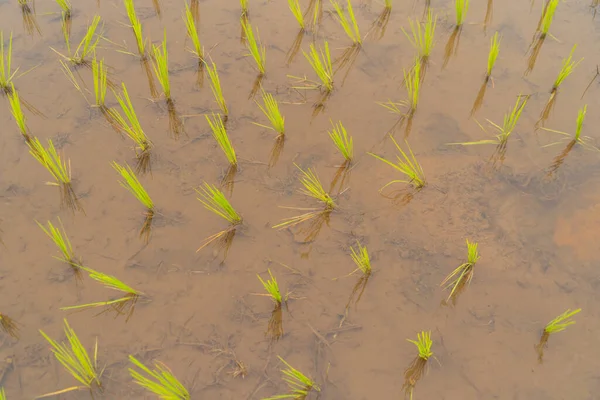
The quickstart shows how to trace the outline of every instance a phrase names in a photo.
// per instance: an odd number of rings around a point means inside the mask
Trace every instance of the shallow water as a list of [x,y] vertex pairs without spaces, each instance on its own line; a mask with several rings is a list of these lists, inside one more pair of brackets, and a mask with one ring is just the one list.
[[[258,399],[284,392],[278,355],[322,385],[321,399],[401,398],[404,371],[417,353],[407,340],[422,330],[432,330],[434,359],[415,391],[415,399],[594,399],[600,389],[597,332],[600,327],[597,265],[600,260],[596,235],[600,226],[599,153],[577,145],[551,178],[547,170],[568,142],[559,134],[534,129],[563,60],[576,42],[575,59],[586,57],[561,87],[546,127],[573,133],[578,109],[589,104],[583,131],[593,145],[600,118],[600,81],[596,79],[582,97],[600,62],[599,19],[595,19],[589,1],[561,2],[544,46],[533,71],[526,76],[527,52],[541,12],[541,1],[506,0],[493,2],[493,19],[484,30],[487,1],[472,2],[456,54],[444,69],[444,47],[452,29],[453,7],[450,1],[431,1],[439,19],[436,40],[408,141],[425,172],[429,184],[404,206],[377,192],[388,181],[401,178],[396,171],[365,153],[372,152],[391,159],[397,153],[387,134],[398,120],[376,102],[405,100],[402,71],[413,63],[414,51],[402,31],[410,17],[422,16],[424,2],[395,1],[384,38],[366,41],[342,85],[343,72],[336,75],[336,89],[322,113],[312,118],[317,92],[294,90],[289,75],[315,77],[300,52],[288,68],[284,59],[299,29],[285,1],[250,1],[250,20],[267,48],[267,72],[262,86],[277,96],[286,119],[286,144],[275,167],[267,167],[275,134],[252,123],[268,123],[249,95],[257,73],[240,40],[239,3],[210,0],[200,2],[200,39],[217,66],[230,111],[229,134],[241,162],[230,201],[245,219],[225,260],[214,246],[195,252],[205,238],[226,226],[202,207],[193,189],[205,182],[219,184],[228,165],[213,139],[203,114],[217,108],[208,86],[195,88],[196,72],[182,20],[183,2],[161,1],[160,19],[149,1],[135,3],[146,34],[157,43],[167,29],[172,91],[187,134],[175,141],[169,134],[165,102],[152,102],[147,79],[137,58],[121,51],[136,51],[122,2],[104,1],[76,5],[71,33],[76,44],[94,14],[102,16],[106,38],[99,53],[109,65],[113,82],[125,81],[143,128],[155,145],[152,174],[140,177],[159,211],[148,246],[137,237],[143,218],[141,205],[120,185],[110,161],[134,163],[131,142],[118,136],[65,78],[54,50],[65,52],[56,3],[37,1],[36,12],[41,35],[26,35],[17,4],[0,2],[0,24],[5,36],[14,31],[13,66],[32,71],[15,81],[20,94],[47,117],[26,112],[31,133],[43,140],[52,138],[70,160],[76,189],[86,213],[73,215],[60,207],[57,189],[45,184],[51,177],[28,153],[10,113],[7,99],[2,99],[0,150],[0,218],[4,247],[0,251],[0,311],[20,322],[20,341],[0,333],[0,361],[13,358],[17,367],[0,376],[9,399],[30,398],[75,385],[75,381],[56,363],[38,328],[59,339],[65,316],[89,349],[98,336],[100,364],[104,367],[105,398],[151,398],[129,379],[127,355],[133,354],[145,362],[160,360],[189,388],[193,399]],[[327,135],[331,120],[341,120],[354,140],[356,162],[337,200],[339,207],[311,244],[298,229],[278,231],[270,227],[296,212],[279,206],[312,207],[316,204],[299,193],[298,166],[315,168],[327,188],[342,160]],[[57,250],[34,222],[55,221],[59,215],[77,253],[89,267],[117,277],[147,295],[129,321],[92,310],[69,314],[59,308],[107,299],[115,294],[87,278],[78,286],[66,266],[53,258]],[[519,93],[532,96],[509,142],[503,165],[490,165],[493,145],[458,147],[447,143],[490,139],[475,121],[500,123]],[[471,284],[453,308],[440,305],[447,295],[438,284],[466,258],[465,238],[478,242],[481,255]],[[255,275],[265,276],[269,267],[291,299],[283,315],[284,338],[272,343],[264,336],[272,306]],[[374,272],[360,300],[344,317],[346,304],[357,279],[349,251],[358,239],[369,248]],[[568,308],[582,307],[576,325],[550,338],[543,365],[538,363],[534,347],[545,324]],[[481,108],[472,119],[469,113],[483,80],[490,37],[496,30],[502,34],[501,52]],[[351,43],[333,17],[326,11],[315,42],[328,40],[335,56]],[[363,35],[384,7],[378,1],[353,2]],[[232,376],[234,354],[249,369],[246,378]],[[90,70],[81,67],[77,72],[92,92]],[[90,398],[85,391],[61,398]],[[312,36],[306,35],[301,47],[307,52]],[[394,132],[401,143],[403,129]]]

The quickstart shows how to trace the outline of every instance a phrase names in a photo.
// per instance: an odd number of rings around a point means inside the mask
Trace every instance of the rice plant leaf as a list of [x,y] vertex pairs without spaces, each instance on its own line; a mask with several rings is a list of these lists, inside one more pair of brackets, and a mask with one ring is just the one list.
[[145,189],[142,185],[133,171],[129,165],[122,166],[116,162],[114,160],[111,164],[115,170],[119,173],[123,180],[119,181],[120,185],[126,189],[136,197],[148,210],[154,210],[154,205],[152,200]]
[[225,155],[231,165],[237,165],[237,157],[234,149],[227,133],[225,126],[221,117],[217,114],[212,113],[212,116],[207,115],[205,116],[208,123],[211,129],[214,138]]
[[226,198],[224,194],[215,186],[205,182],[203,186],[196,190],[196,191],[200,197],[198,199],[206,209],[226,220],[233,225],[239,224],[242,222],[242,218],[236,211]]

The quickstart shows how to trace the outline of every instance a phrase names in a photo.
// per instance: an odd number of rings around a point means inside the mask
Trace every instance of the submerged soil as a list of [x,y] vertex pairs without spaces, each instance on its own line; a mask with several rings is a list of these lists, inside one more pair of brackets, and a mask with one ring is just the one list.
[[[577,43],[574,59],[586,57],[560,87],[556,104],[545,126],[573,134],[578,109],[589,104],[583,132],[594,146],[600,120],[600,83],[597,79],[583,95],[600,62],[600,24],[588,1],[561,2],[533,72],[525,76],[528,49],[543,6],[541,1],[492,0],[493,16],[487,27],[483,24],[488,1],[471,2],[457,52],[444,68],[444,47],[452,31],[453,2],[433,0],[431,6],[439,17],[436,40],[408,140],[429,182],[407,205],[389,198],[403,183],[378,192],[389,181],[402,178],[399,173],[366,153],[371,152],[393,160],[397,151],[387,135],[398,119],[376,103],[405,100],[402,69],[412,65],[415,51],[403,33],[410,17],[421,17],[425,1],[394,1],[387,29],[380,40],[368,37],[344,80],[344,70],[335,75],[336,90],[320,114],[312,118],[317,92],[297,90],[291,76],[316,77],[301,52],[288,67],[285,56],[299,31],[286,1],[250,1],[250,20],[267,48],[267,71],[262,86],[277,97],[286,118],[286,142],[277,164],[268,168],[274,133],[256,125],[268,122],[249,95],[257,73],[240,39],[239,3],[216,0],[200,1],[200,39],[218,69],[230,112],[228,130],[240,162],[230,200],[245,220],[226,257],[213,246],[196,253],[204,238],[226,227],[226,223],[203,208],[194,190],[204,182],[219,184],[228,164],[212,137],[203,114],[217,109],[208,85],[196,87],[196,68],[182,18],[183,1],[160,1],[160,18],[149,0],[135,2],[146,34],[157,44],[167,30],[172,92],[187,133],[175,141],[169,134],[165,101],[152,101],[147,79],[135,55],[135,42],[121,1],[74,2],[72,46],[79,41],[94,14],[102,16],[105,38],[98,52],[108,65],[113,83],[125,82],[144,130],[154,144],[152,173],[140,177],[158,210],[148,246],[137,237],[145,210],[119,183],[111,161],[134,163],[131,141],[120,137],[65,78],[54,50],[65,52],[57,4],[37,1],[36,14],[41,34],[27,35],[16,2],[0,2],[0,24],[5,39],[13,31],[13,66],[29,72],[15,81],[21,97],[37,108],[45,117],[26,112],[31,133],[44,141],[50,137],[70,161],[75,187],[86,213],[74,214],[60,208],[58,189],[45,184],[51,176],[30,156],[12,118],[6,97],[0,100],[0,219],[4,246],[0,248],[0,311],[20,323],[19,341],[0,333],[0,382],[10,399],[28,399],[77,384],[55,360],[38,329],[60,340],[65,317],[89,350],[98,337],[99,362],[104,369],[105,399],[153,398],[130,381],[127,356],[133,354],[145,363],[160,359],[189,389],[194,399],[258,399],[285,392],[278,355],[321,385],[321,399],[377,399],[402,397],[403,373],[417,354],[411,340],[422,330],[432,330],[434,357],[415,389],[414,399],[594,399],[600,390],[600,350],[596,344],[600,321],[597,232],[600,225],[600,152],[577,145],[553,175],[547,171],[568,142],[560,134],[534,129],[564,58]],[[327,134],[331,121],[341,120],[354,140],[356,161],[336,200],[339,205],[313,242],[297,229],[277,230],[270,227],[300,211],[280,207],[314,207],[316,203],[299,193],[298,166],[315,169],[327,188],[342,160]],[[116,294],[86,277],[78,285],[66,265],[52,258],[58,251],[34,222],[54,221],[60,216],[75,251],[86,266],[115,276],[145,294],[129,321],[92,310],[70,313],[59,308],[109,299]],[[488,162],[495,146],[448,146],[452,143],[491,139],[494,130],[482,131],[476,121],[487,126],[486,118],[499,125],[519,93],[531,96],[500,165]],[[447,295],[438,284],[466,258],[466,239],[478,242],[481,255],[471,283],[453,307],[440,305]],[[269,267],[290,297],[283,311],[283,338],[272,343],[265,335],[273,307],[256,276],[266,277]],[[359,302],[344,310],[357,280],[349,249],[358,240],[369,248],[374,271]],[[575,326],[550,337],[542,365],[534,348],[545,324],[568,308],[582,307]],[[325,4],[325,14],[314,40],[318,46],[327,38],[335,58],[351,43]],[[490,38],[496,30],[502,34],[500,54],[481,109],[471,118],[470,111],[484,77]],[[384,8],[380,1],[353,1],[363,36]],[[89,68],[76,69],[89,101],[94,102]],[[65,399],[90,398],[84,391],[58,396]],[[306,51],[314,35],[306,34],[301,47]],[[248,372],[242,377],[235,359],[243,363]],[[393,132],[401,144],[404,133],[402,127]]]

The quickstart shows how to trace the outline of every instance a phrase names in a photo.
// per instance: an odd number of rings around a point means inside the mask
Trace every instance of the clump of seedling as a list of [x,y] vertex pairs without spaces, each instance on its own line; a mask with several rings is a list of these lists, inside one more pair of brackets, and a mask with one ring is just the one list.
[[276,163],[283,148],[285,139],[285,119],[279,109],[279,104],[273,95],[263,90],[262,94],[263,102],[263,106],[257,101],[256,103],[260,109],[270,122],[270,126],[262,124],[254,123],[257,125],[274,131],[278,134],[275,140],[275,143],[271,153],[269,164],[272,167]]
[[422,68],[424,65],[419,57],[417,57],[411,71],[403,70],[405,88],[407,92],[408,98],[407,100],[398,102],[393,102],[390,100],[384,103],[378,103],[391,112],[400,115],[399,125],[406,122],[405,134],[408,135],[412,127],[412,122],[418,106],[420,98],[420,93],[422,78]]
[[75,66],[88,65],[89,60],[88,59],[90,55],[95,54],[96,49],[100,40],[102,37],[102,33],[97,33],[96,31],[100,22],[100,16],[96,15],[88,27],[85,34],[74,52],[71,52],[70,40],[65,27],[63,30],[64,37],[68,55],[64,55],[56,50],[52,48],[52,50]]
[[583,58],[577,61],[573,61],[573,55],[576,49],[577,45],[574,45],[568,57],[563,60],[561,69],[556,79],[555,80],[551,89],[549,98],[545,106],[540,115],[540,118],[535,127],[543,126],[548,119],[556,103],[559,88],[566,79],[572,74],[574,70],[583,60]]
[[30,144],[32,137],[26,123],[26,118],[21,107],[21,102],[19,94],[12,83],[7,93],[12,114],[19,129],[21,134],[26,142]]
[[299,51],[306,31],[306,25],[303,13],[302,12],[299,0],[288,0],[288,4],[291,11],[298,23],[300,27],[300,29],[292,45],[288,51],[286,55],[286,62],[289,66]]
[[68,264],[72,269],[77,279],[81,279],[81,260],[76,259],[72,246],[61,221],[59,217],[58,219],[60,226],[53,225],[51,221],[47,222],[47,227],[36,221],[38,225],[48,237],[52,240],[59,250],[61,254],[61,257],[54,256],[54,258]]
[[73,391],[84,389],[88,389],[92,395],[95,390],[102,391],[102,387],[101,378],[103,371],[99,369],[97,362],[98,346],[97,339],[93,351],[93,358],[91,357],[66,319],[64,319],[64,331],[68,342],[58,342],[54,340],[41,330],[40,331],[41,335],[48,341],[51,346],[51,350],[55,357],[63,366],[82,386],[74,386],[52,393],[44,395],[43,397],[48,397],[52,395],[57,395]]
[[103,114],[106,114],[108,109],[105,102],[108,84],[108,69],[103,60],[98,61],[94,55],[92,62],[92,73],[94,90],[95,100],[95,105],[100,109]]
[[445,289],[450,289],[450,293],[448,297],[444,302],[446,305],[450,300],[455,306],[457,298],[460,294],[470,283],[473,277],[474,267],[480,257],[478,250],[478,243],[473,243],[466,239],[467,249],[467,261],[459,266],[444,279],[440,285]]
[[333,143],[345,160],[339,167],[334,177],[330,186],[330,192],[334,189],[339,182],[340,190],[348,176],[354,157],[353,139],[348,134],[346,129],[343,125],[341,121],[335,124],[332,122],[332,129],[328,133]]
[[543,362],[544,349],[547,345],[550,335],[560,332],[564,330],[569,326],[576,323],[571,318],[580,312],[582,308],[577,308],[579,309],[573,310],[569,309],[548,323],[545,327],[542,333],[539,343],[534,347],[538,353],[538,358],[539,362]]
[[497,31],[491,39],[487,65],[486,74],[482,85],[479,90],[475,101],[471,111],[471,116],[473,116],[481,106],[485,95],[488,83],[492,80],[492,72],[499,54],[501,38]]
[[33,36],[35,30],[41,35],[41,32],[35,16],[35,2],[32,0],[31,2],[28,0],[18,0],[19,5],[21,9],[23,26],[26,32],[31,36]]
[[[410,146],[407,141],[405,142],[408,149],[408,154],[401,148],[391,134],[390,137],[400,154],[396,156],[397,158],[395,163],[377,155],[369,152],[370,155],[392,167],[401,173],[404,177],[403,179],[393,180],[384,185],[379,191],[382,192],[387,187],[396,183],[404,183],[409,185],[412,187],[412,191],[420,191],[426,184],[425,176],[421,166],[414,155]],[[408,202],[412,197],[412,193],[408,192],[403,198],[403,202]]]
[[346,13],[342,8],[342,7],[337,0],[329,0],[334,8],[336,18],[346,34],[352,42],[352,46],[357,47],[362,46],[362,39],[355,16],[352,5],[351,0],[347,0]]
[[433,356],[432,347],[431,332],[421,331],[417,336],[417,340],[406,339],[418,348],[418,354],[410,365],[405,371],[404,376],[405,380],[402,388],[405,390],[406,395],[412,399],[412,395],[417,382],[425,375],[428,361]]
[[138,300],[144,294],[134,289],[113,276],[82,266],[82,269],[89,273],[90,278],[100,283],[106,288],[120,292],[120,297],[111,300],[91,303],[66,307],[62,307],[61,310],[81,310],[101,307],[105,309],[99,313],[115,312],[115,317],[125,315],[128,322],[132,315]]
[[278,356],[279,360],[287,367],[282,370],[284,377],[283,379],[287,384],[289,388],[289,393],[265,398],[262,400],[292,399],[304,399],[312,392],[320,392],[320,387],[311,379],[285,361],[282,357]]
[[361,274],[359,279],[354,286],[346,306],[347,310],[353,301],[355,305],[360,301],[372,272],[370,257],[367,248],[357,241],[357,248],[351,247],[351,257],[357,267],[350,275],[357,273]]
[[166,30],[165,30],[162,44],[159,46],[153,46],[153,65],[156,76],[163,90],[163,93],[165,97],[169,116],[169,129],[174,138],[178,138],[183,130],[183,126],[175,107],[175,103],[171,95],[171,91],[168,66],[168,55],[166,35]]
[[437,22],[437,16],[434,17],[430,9],[427,13],[426,21],[422,22],[418,19],[409,19],[411,34],[402,28],[404,33],[412,45],[417,51],[420,62],[424,70],[428,64],[428,61],[435,43],[434,39]]
[[124,3],[126,10],[127,15],[130,22],[133,33],[135,38],[139,56],[143,59],[146,59],[148,55],[146,51],[146,47],[147,41],[143,36],[142,25],[136,13],[134,2],[133,0],[124,0]]
[[[204,69],[205,61],[204,50],[200,41],[196,24],[196,17],[193,10],[187,2],[185,4],[185,10],[183,18],[186,26],[187,36],[191,40],[193,48],[189,50],[198,60],[197,71],[197,83],[199,87],[203,87],[204,75]],[[196,12],[198,11],[196,4]]]
[[9,94],[12,90],[13,86],[13,80],[18,70],[11,71],[12,51],[12,31],[9,37],[8,43],[8,47],[5,52],[3,33],[4,32],[0,31],[0,88],[5,94]]
[[255,37],[254,31],[248,19],[242,18],[241,24],[246,38],[246,46],[248,51],[248,55],[254,60],[258,71],[258,75],[254,83],[250,95],[250,99],[254,96],[259,88],[266,71],[266,47],[260,43],[260,39],[257,32]]
[[218,106],[223,116],[223,122],[225,123],[228,118],[228,109],[227,104],[225,100],[221,86],[220,80],[216,66],[214,62],[212,62],[212,66],[207,63],[206,66],[206,70],[208,74],[210,82],[211,90]]
[[272,340],[278,340],[283,336],[282,315],[282,303],[288,300],[282,297],[277,281],[269,269],[268,272],[271,279],[264,280],[257,273],[257,276],[267,293],[258,295],[270,297],[274,304],[274,308],[271,314],[266,334]]
[[[496,149],[492,157],[493,162],[499,161],[503,162],[509,137],[513,133],[530,96],[518,95],[515,105],[510,111],[505,114],[502,126],[496,124],[487,118],[486,121],[498,132],[493,139],[469,142],[457,143],[450,143],[450,145],[461,145],[466,146],[471,145],[492,144],[496,145]],[[487,131],[482,125],[478,123],[481,129],[485,132]]]
[[384,0],[384,8],[373,23],[366,37],[373,35],[376,40],[382,39],[385,34],[390,18],[392,9],[392,0]]
[[205,115],[206,119],[211,129],[214,138],[229,162],[229,167],[222,181],[222,185],[232,190],[234,178],[237,171],[238,162],[236,154],[228,135],[223,119],[217,114],[213,114],[211,115]]
[[537,59],[541,51],[542,46],[546,38],[549,34],[549,30],[552,23],[555,12],[560,0],[547,0],[544,5],[541,17],[539,22],[531,44],[529,50],[528,65],[524,75],[526,75],[534,69]]
[[0,329],[10,336],[14,338],[14,339],[18,339],[19,337],[19,329],[17,324],[13,319],[6,315],[7,314],[0,313]]
[[126,86],[122,82],[122,94],[115,93],[115,96],[125,117],[124,117],[117,111],[113,109],[109,110],[110,115],[116,126],[138,146],[135,148],[136,156],[136,171],[139,173],[145,173],[151,170],[151,155],[152,143],[145,134],[142,128],[132,104]]
[[305,77],[288,76],[295,79],[300,83],[304,85],[294,87],[294,89],[313,90],[317,89],[321,91],[321,95],[319,99],[314,105],[315,110],[313,115],[316,115],[324,109],[326,101],[334,90],[334,74],[333,65],[329,48],[328,42],[325,40],[323,48],[318,50],[314,43],[310,43],[310,49],[309,53],[303,52],[303,54],[320,80],[318,82],[309,80]]
[[119,181],[120,185],[126,189],[135,196],[142,205],[146,207],[145,218],[139,233],[139,237],[144,240],[145,244],[149,242],[153,219],[155,215],[155,211],[154,204],[147,192],[138,179],[134,172],[129,165],[122,166],[113,161],[112,164],[113,168],[118,172],[123,180]]
[[55,180],[54,182],[49,182],[46,184],[59,187],[61,199],[61,205],[73,211],[78,210],[83,211],[75,192],[72,187],[70,161],[65,159],[59,155],[52,141],[48,138],[48,148],[44,148],[38,138],[32,138],[28,143],[30,149],[30,153],[41,165],[45,167]]
[[292,227],[304,222],[309,221],[313,222],[310,227],[305,241],[310,241],[315,239],[323,223],[328,222],[330,214],[337,206],[330,194],[326,192],[316,173],[311,169],[304,170],[295,164],[301,174],[300,181],[304,188],[299,190],[301,193],[318,201],[323,205],[319,208],[298,208],[284,207],[286,208],[303,210],[307,212],[297,216],[285,219],[280,223],[274,226],[275,229],[282,229]]
[[469,8],[469,0],[455,0],[456,22],[453,30],[446,44],[444,54],[444,59],[443,68],[447,65],[453,55],[456,55],[459,47],[460,39],[465,18]]
[[128,359],[143,372],[138,371],[133,368],[129,368],[129,372],[135,383],[158,396],[160,399],[179,400],[190,400],[190,394],[183,384],[176,378],[168,367],[163,362],[154,362],[155,369],[151,370],[135,358],[134,356],[130,355]]
[[72,19],[72,8],[71,4],[69,0],[55,0],[61,9],[61,22],[64,32],[67,37],[70,36],[71,27]]
[[226,229],[220,231],[206,238],[196,252],[201,250],[208,245],[216,241],[220,248],[224,249],[224,256],[226,257],[228,251],[236,234],[237,230],[241,225],[243,221],[242,217],[233,207],[222,192],[215,186],[205,182],[203,186],[196,190],[199,196],[198,199],[207,210],[227,221],[229,225]]

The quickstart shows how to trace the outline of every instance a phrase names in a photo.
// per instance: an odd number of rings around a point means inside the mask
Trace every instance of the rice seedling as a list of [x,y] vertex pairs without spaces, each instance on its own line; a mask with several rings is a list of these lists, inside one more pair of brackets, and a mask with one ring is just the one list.
[[576,323],[571,318],[580,312],[582,308],[577,308],[579,309],[573,310],[569,309],[548,323],[545,327],[542,333],[539,343],[535,347],[538,353],[538,358],[539,362],[542,362],[544,353],[544,348],[546,348],[550,335],[560,332],[564,330],[569,326]]
[[0,400],[7,400],[7,399],[4,388],[2,387],[0,387]]
[[241,10],[241,16],[246,16],[246,18],[249,14],[249,10],[248,6],[249,0],[240,0]]
[[[75,332],[70,326],[67,320],[64,318],[64,330],[67,342],[58,342],[49,337],[44,331],[40,330],[41,335],[47,340],[55,357],[71,375],[74,378],[83,386],[74,386],[52,393],[55,395],[86,388],[91,392],[96,389],[102,390],[101,376],[103,371],[99,370],[97,361],[98,347],[98,342],[96,341],[93,351],[93,359],[88,353]],[[47,394],[45,397],[51,395]]]
[[285,361],[282,357],[278,356],[279,360],[285,365],[285,368],[281,370],[284,375],[283,379],[287,384],[289,388],[289,393],[287,394],[277,395],[262,399],[263,400],[290,399],[304,399],[312,392],[320,392],[320,387],[311,379]]
[[58,218],[60,226],[54,226],[51,221],[47,222],[47,227],[36,221],[38,225],[42,230],[54,243],[61,253],[61,257],[54,256],[55,259],[66,263],[71,267],[77,278],[80,278],[81,266],[81,260],[76,260],[76,258],[69,239],[67,235],[61,220]]
[[[421,71],[423,64],[419,58],[417,57],[411,70],[407,71],[404,69],[403,71],[405,88],[408,96],[408,100],[396,103],[389,100],[385,103],[378,103],[389,111],[400,115],[410,121],[416,112],[419,102],[420,97],[421,79]],[[400,108],[401,107],[408,109],[407,113]]]
[[488,60],[486,74],[486,81],[491,78],[492,71],[494,67],[499,54],[501,39],[497,31],[491,39],[490,48],[488,56]]
[[106,95],[108,83],[107,77],[108,75],[108,69],[104,62],[104,58],[98,61],[95,55],[92,61],[92,73],[94,90],[95,100],[95,104],[104,114],[108,109],[105,103],[106,99]]
[[348,310],[353,301],[355,305],[360,301],[372,272],[370,257],[367,248],[357,241],[357,248],[351,247],[351,257],[357,268],[349,274],[352,275],[359,272],[362,274],[354,286],[346,306],[346,310]]
[[285,119],[282,115],[279,109],[279,105],[277,101],[272,94],[268,93],[263,90],[262,93],[263,105],[262,105],[256,101],[257,105],[270,122],[271,126],[255,123],[257,125],[269,129],[273,130],[281,136],[285,135]]
[[353,150],[353,141],[352,137],[347,134],[347,130],[343,125],[341,121],[336,124],[332,122],[332,130],[328,132],[329,135],[333,142],[335,146],[343,156],[345,160],[345,164],[350,164],[354,157]]
[[455,306],[458,295],[469,285],[473,277],[474,267],[480,257],[478,250],[478,243],[473,243],[466,239],[467,249],[467,261],[459,266],[444,279],[440,285],[446,289],[450,289],[450,294],[444,303],[447,304],[451,299]]
[[7,334],[15,339],[19,339],[19,329],[17,323],[11,318],[6,315],[7,314],[0,313],[0,326],[1,330],[5,332]]
[[554,16],[555,12],[560,0],[548,0],[544,8],[544,9],[541,21],[540,30],[540,36],[545,37],[549,34],[549,30],[551,26]]
[[272,340],[277,340],[283,336],[282,315],[282,304],[284,300],[282,296],[276,279],[269,268],[268,272],[271,279],[264,280],[257,273],[257,276],[267,293],[258,295],[270,297],[274,304],[274,308],[271,315],[266,333]]
[[128,164],[122,166],[113,161],[111,165],[120,175],[123,180],[119,181],[120,185],[129,191],[142,205],[146,207],[145,219],[138,236],[143,239],[148,244],[151,232],[151,227],[155,212],[154,204],[147,192],[138,179],[134,172]]
[[129,368],[129,372],[136,384],[137,384],[156,395],[161,399],[168,400],[190,400],[190,394],[183,384],[176,378],[168,367],[161,362],[154,362],[155,369],[151,370],[135,358],[131,354],[128,359],[143,372],[140,372],[133,368]]
[[61,9],[61,23],[63,30],[63,34],[68,37],[70,36],[71,27],[72,19],[72,8],[71,4],[69,0],[55,0]]
[[463,25],[464,21],[465,18],[469,8],[469,0],[455,0],[456,22],[456,27],[460,27]]
[[552,93],[556,92],[565,79],[571,75],[576,67],[583,61],[583,58],[577,61],[573,61],[573,54],[576,49],[577,45],[575,44],[572,49],[568,57],[563,60],[561,69],[552,87],[551,92]]
[[237,229],[243,222],[242,216],[234,209],[223,193],[215,186],[205,182],[203,186],[196,190],[199,196],[198,199],[207,210],[227,221],[230,224],[227,228],[212,235],[205,239],[197,251],[197,252],[218,239],[220,247],[224,249],[226,255],[234,237]]
[[110,114],[116,125],[123,132],[138,146],[135,148],[136,156],[136,171],[139,173],[145,173],[151,170],[151,154],[152,144],[145,134],[138,119],[130,99],[126,86],[122,82],[122,94],[115,93],[115,96],[125,117],[115,110],[110,110]]
[[256,37],[248,19],[242,19],[242,26],[245,34],[246,40],[247,49],[249,53],[248,55],[252,57],[256,64],[259,74],[264,75],[266,70],[266,47],[260,43],[260,39],[257,32]]
[[426,184],[425,176],[422,168],[416,159],[408,142],[405,142],[408,149],[408,154],[400,147],[394,138],[390,135],[392,141],[400,153],[397,157],[396,163],[390,161],[372,153],[367,153],[379,160],[382,161],[395,169],[405,176],[405,179],[394,180],[390,181],[380,189],[380,193],[387,187],[395,183],[405,183],[412,186],[417,191],[423,188]]
[[423,331],[417,334],[417,340],[406,339],[417,346],[418,354],[413,361],[410,366],[406,369],[404,374],[405,380],[403,385],[406,395],[412,399],[412,395],[417,382],[425,375],[428,360],[433,356],[432,348],[431,331]]
[[26,123],[26,118],[21,107],[21,102],[19,94],[15,88],[13,83],[11,83],[10,90],[7,92],[12,115],[19,129],[21,134],[28,144],[32,139],[29,129]]
[[436,26],[437,26],[437,16],[433,16],[431,10],[429,10],[425,22],[422,22],[418,19],[409,19],[411,34],[402,28],[405,35],[413,47],[417,50],[419,59],[420,59],[421,63],[426,64],[431,54],[431,52],[435,43],[434,39]]
[[327,93],[331,93],[334,88],[334,83],[333,79],[334,75],[331,57],[328,42],[324,41],[324,47],[318,50],[312,42],[310,45],[310,51],[308,54],[303,51],[305,57],[317,75],[320,81],[320,84],[306,87],[307,88],[319,88],[323,90]]
[[185,10],[183,18],[186,26],[187,36],[191,40],[193,48],[189,50],[198,60],[198,77],[197,82],[199,87],[202,87],[203,83],[204,75],[204,67],[205,61],[204,50],[201,44],[199,37],[194,14],[187,2],[185,4]]
[[95,15],[87,29],[86,32],[75,51],[71,54],[71,49],[69,36],[64,31],[64,38],[69,56],[65,56],[56,50],[52,48],[52,50],[62,57],[76,66],[88,64],[88,56],[95,53],[99,42],[102,37],[102,33],[97,33],[96,31],[101,19],[99,15]]
[[48,182],[47,185],[58,186],[60,190],[61,201],[61,205],[73,211],[78,210],[83,211],[78,199],[72,187],[70,161],[65,159],[58,154],[52,140],[48,139],[48,148],[44,148],[38,138],[33,138],[27,143],[30,149],[30,153],[41,165],[45,167],[55,180],[54,182]]
[[206,70],[210,80],[211,90],[216,102],[220,109],[224,119],[226,121],[228,117],[228,108],[225,100],[223,94],[218,73],[216,66],[214,62],[212,62],[212,67],[206,63]]
[[306,27],[303,13],[300,5],[299,0],[288,0],[288,2],[289,8],[299,25],[301,30],[304,31]]
[[231,166],[237,166],[237,157],[226,130],[225,126],[221,117],[217,114],[209,115],[205,115],[206,119],[211,129],[214,138],[226,157],[229,162]]
[[147,55],[146,50],[146,41],[143,36],[142,25],[136,13],[134,4],[134,0],[124,0],[124,3],[129,20],[135,37],[139,55],[142,59],[146,59]]
[[33,36],[35,30],[41,35],[41,31],[37,22],[35,15],[35,2],[32,0],[30,5],[29,0],[18,0],[19,5],[21,9],[22,17],[22,21],[24,29],[30,36]]
[[338,1],[339,0],[329,0],[334,8],[335,14],[338,21],[344,31],[351,40],[353,42],[353,46],[358,47],[362,46],[362,39],[355,16],[351,2],[351,0],[347,0],[347,5],[346,9],[348,16],[344,11]]
[[549,33],[549,31],[555,12],[560,0],[547,0],[544,5],[542,13],[535,33],[531,44],[529,50],[528,64],[525,72],[525,76],[533,70],[545,40]]
[[4,93],[8,94],[11,92],[13,85],[12,85],[14,77],[18,71],[18,68],[11,72],[12,50],[12,31],[9,37],[8,46],[5,53],[5,48],[3,32],[0,30],[0,88]]
[[163,90],[167,102],[172,102],[168,66],[168,55],[166,35],[166,30],[165,30],[162,44],[159,46],[152,46],[153,52],[153,67],[157,78]]

